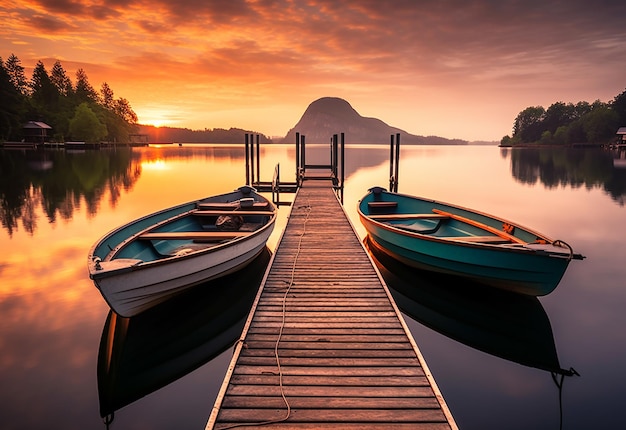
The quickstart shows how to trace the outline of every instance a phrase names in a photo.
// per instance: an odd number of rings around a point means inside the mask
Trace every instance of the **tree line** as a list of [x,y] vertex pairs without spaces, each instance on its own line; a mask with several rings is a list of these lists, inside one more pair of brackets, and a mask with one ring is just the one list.
[[123,98],[115,98],[113,91],[105,81],[98,92],[89,82],[86,72],[81,68],[77,70],[75,83],[69,77],[58,59],[48,73],[42,61],[38,61],[29,80],[26,76],[25,69],[16,55],[12,54],[4,62],[0,56],[0,141],[21,141],[23,137],[23,125],[29,121],[41,121],[53,128],[52,140],[60,142],[68,140],[77,140],[89,142],[96,142],[104,140],[112,142],[128,142],[130,134],[134,132],[138,119],[129,102]]
[[607,103],[597,100],[592,103],[581,101],[576,104],[557,102],[545,109],[541,106],[528,107],[519,113],[514,122],[512,136],[504,136],[501,141],[501,146],[512,146],[526,144],[560,145],[583,144],[590,144],[601,145],[610,143],[618,139],[616,133],[619,127],[626,126],[626,90]]

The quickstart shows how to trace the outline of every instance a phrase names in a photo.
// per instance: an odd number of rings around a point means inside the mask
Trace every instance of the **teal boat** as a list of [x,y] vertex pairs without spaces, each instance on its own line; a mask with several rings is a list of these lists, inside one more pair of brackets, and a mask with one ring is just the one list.
[[586,257],[573,251],[572,246],[561,240],[554,240],[540,233],[507,220],[474,210],[434,200],[390,192],[380,187],[374,187],[358,202],[358,214],[369,236],[385,253],[410,266],[422,269],[466,277],[491,286],[531,296],[543,296],[552,292],[560,282],[571,260],[581,260]]

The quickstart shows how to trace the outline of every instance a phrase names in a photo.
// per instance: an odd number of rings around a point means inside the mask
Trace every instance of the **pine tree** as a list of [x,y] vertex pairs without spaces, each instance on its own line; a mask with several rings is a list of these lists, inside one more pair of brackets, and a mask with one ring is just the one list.
[[21,60],[12,53],[5,63],[5,69],[9,76],[11,82],[16,90],[21,94],[25,96],[29,94],[28,90],[29,86],[25,74],[24,68],[21,64]]
[[50,76],[50,80],[57,89],[61,96],[69,96],[73,93],[72,83],[66,72],[58,60],[54,64]]

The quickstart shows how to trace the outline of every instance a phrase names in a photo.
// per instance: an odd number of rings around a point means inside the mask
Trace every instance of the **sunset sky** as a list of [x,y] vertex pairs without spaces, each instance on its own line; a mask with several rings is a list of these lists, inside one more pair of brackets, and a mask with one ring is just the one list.
[[0,56],[5,61],[13,53],[20,59],[29,79],[38,60],[42,60],[49,73],[58,59],[74,82],[76,70],[82,67],[96,90],[106,81],[116,95],[128,100],[142,123],[195,129],[239,127],[272,136],[284,136],[314,100],[327,96],[344,98],[363,116],[374,117],[410,133],[473,140],[499,140],[510,132],[517,113],[530,106],[549,106],[555,102],[610,101],[626,89],[626,2],[622,0],[509,0],[340,0],[2,0],[0,7]]

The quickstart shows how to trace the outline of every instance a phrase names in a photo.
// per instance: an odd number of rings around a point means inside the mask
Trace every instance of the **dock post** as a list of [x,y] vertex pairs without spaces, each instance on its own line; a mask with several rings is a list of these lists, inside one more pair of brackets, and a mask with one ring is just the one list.
[[253,186],[254,184],[254,176],[255,178],[254,171],[254,137],[251,133],[250,135],[250,139],[249,164],[250,174],[249,174],[251,182],[249,184]]
[[395,135],[396,141],[394,145],[394,137],[393,133],[390,137],[390,178],[389,187],[391,192],[397,192],[398,188],[399,162],[400,140],[400,132]]
[[296,156],[295,154],[296,162],[296,171],[295,173],[296,181],[299,185],[300,183],[300,167],[301,169],[300,160],[300,137],[299,132],[296,132],[296,140],[295,144]]
[[390,136],[390,140],[389,171],[389,188],[392,193],[395,180],[394,177],[394,168],[393,164],[394,154],[394,136],[392,133]]
[[344,185],[345,173],[344,175],[345,169],[345,163],[344,159],[345,151],[345,136],[343,132],[341,134],[341,150],[340,154],[341,158],[341,170],[340,189],[341,195],[340,193],[340,198],[342,205],[343,203],[343,197]]
[[257,181],[256,181],[258,185],[260,182],[260,149],[259,134],[257,134],[256,137],[256,164],[257,162],[256,168],[256,172],[257,176],[256,177]]
[[246,179],[246,185],[251,185],[251,183],[249,173],[250,173],[249,166],[249,136],[247,132],[245,135],[245,159]]
[[301,164],[300,162],[301,170],[301,177],[304,178],[304,176],[306,168],[306,158],[305,139],[305,135],[301,135],[300,137],[301,147],[300,155],[301,159]]
[[338,135],[334,134],[332,138],[331,153],[331,166],[333,178],[333,182],[336,188],[339,184],[338,183]]
[[396,133],[396,144],[395,165],[395,183],[394,192],[398,192],[399,172],[399,165],[400,143],[400,133]]

